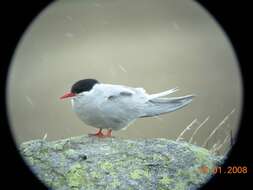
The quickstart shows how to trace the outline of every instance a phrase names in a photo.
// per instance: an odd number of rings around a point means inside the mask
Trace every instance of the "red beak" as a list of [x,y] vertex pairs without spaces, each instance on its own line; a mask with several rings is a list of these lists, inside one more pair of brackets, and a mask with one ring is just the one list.
[[60,99],[63,99],[75,96],[77,94],[71,93],[73,92],[69,92],[65,93],[62,97],[61,95]]

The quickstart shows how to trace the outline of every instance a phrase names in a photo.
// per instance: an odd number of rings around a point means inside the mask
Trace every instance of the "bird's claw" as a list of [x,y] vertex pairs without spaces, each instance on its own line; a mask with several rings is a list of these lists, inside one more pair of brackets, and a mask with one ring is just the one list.
[[95,137],[93,136],[100,138],[112,137],[111,132],[112,134],[112,130],[110,129],[108,130],[106,134],[104,134],[102,133],[102,129],[100,129],[97,133],[93,134],[88,134],[88,136],[93,137],[91,136]]

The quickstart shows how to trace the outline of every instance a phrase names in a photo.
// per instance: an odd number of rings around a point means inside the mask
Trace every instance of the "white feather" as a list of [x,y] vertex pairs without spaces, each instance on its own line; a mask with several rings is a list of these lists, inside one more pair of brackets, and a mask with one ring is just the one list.
[[163,92],[150,95],[149,94],[149,99],[152,99],[160,97],[166,96],[175,92],[179,90],[177,87],[172,89],[171,89]]
[[102,84],[100,83],[93,86],[91,90],[87,92],[80,93],[72,99],[72,103],[73,109],[81,120],[85,123],[91,126],[98,128],[104,128],[116,130],[122,129],[128,126],[137,119],[141,117],[149,117],[158,115],[169,112],[174,111],[190,103],[193,97],[190,95],[182,97],[159,98],[165,96],[177,91],[179,89],[175,88],[159,93],[150,95],[142,88],[134,88],[126,86],[120,85]]

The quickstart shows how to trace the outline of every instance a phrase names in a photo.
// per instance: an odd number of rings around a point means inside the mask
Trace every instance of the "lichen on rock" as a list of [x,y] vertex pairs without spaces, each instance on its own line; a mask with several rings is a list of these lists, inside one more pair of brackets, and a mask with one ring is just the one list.
[[204,173],[200,168],[204,167],[212,168],[217,165],[222,163],[222,157],[216,156],[212,154],[206,149],[184,142],[177,142],[163,138],[147,139],[139,139],[133,140],[117,138],[101,138],[81,136],[49,142],[44,140],[33,140],[21,144],[20,149],[21,153],[35,175],[50,188],[63,190],[67,189],[100,190],[127,189],[150,190],[156,189],[161,190],[173,189],[184,190],[193,190],[199,187],[211,177],[211,172]]

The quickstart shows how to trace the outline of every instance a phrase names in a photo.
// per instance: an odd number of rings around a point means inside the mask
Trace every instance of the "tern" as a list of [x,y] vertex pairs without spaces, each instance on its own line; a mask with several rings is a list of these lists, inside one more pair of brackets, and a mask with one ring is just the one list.
[[[97,133],[93,134],[89,134],[90,136],[105,137],[111,137],[113,130],[125,129],[138,118],[151,117],[175,111],[189,104],[193,99],[195,95],[189,95],[178,97],[166,97],[179,89],[175,88],[162,92],[153,94],[149,94],[142,88],[137,88],[125,86],[124,85],[108,84],[101,83],[95,79],[84,79],[76,82],[71,88],[70,92],[65,93],[60,99],[71,98],[72,108],[79,118],[86,124],[99,129]],[[102,131],[103,129],[107,129],[107,133],[105,135]]]

